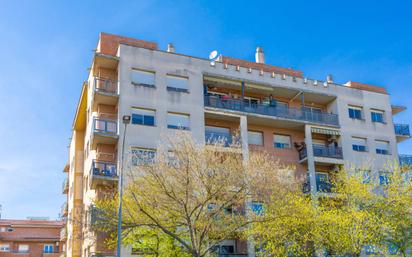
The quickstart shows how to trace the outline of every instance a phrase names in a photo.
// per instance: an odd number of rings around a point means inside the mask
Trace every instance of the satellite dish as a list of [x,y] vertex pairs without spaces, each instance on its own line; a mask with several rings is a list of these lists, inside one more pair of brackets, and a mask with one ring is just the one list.
[[218,52],[215,50],[211,52],[209,56],[209,59],[212,61],[214,61],[218,55]]

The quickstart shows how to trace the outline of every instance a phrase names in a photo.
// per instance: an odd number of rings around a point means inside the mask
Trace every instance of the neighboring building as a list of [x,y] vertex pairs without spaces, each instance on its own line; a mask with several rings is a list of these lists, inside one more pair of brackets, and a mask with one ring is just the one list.
[[[330,75],[326,81],[306,79],[301,71],[288,68],[281,68],[265,64],[263,50],[258,48],[256,54],[257,63],[221,56],[214,61],[176,53],[173,46],[169,45],[167,51],[159,50],[155,43],[101,33],[88,78],[83,85],[73,124],[73,133],[70,146],[69,161],[64,170],[68,173],[68,182],[63,185],[63,192],[68,194],[68,203],[63,206],[62,215],[67,217],[67,256],[73,257],[106,256],[113,256],[113,252],[104,247],[103,235],[96,234],[89,229],[92,218],[92,202],[113,190],[117,190],[118,166],[122,155],[121,144],[124,134],[123,115],[132,115],[125,139],[125,148],[128,153],[139,154],[156,151],[162,135],[172,133],[177,128],[188,130],[196,141],[207,144],[218,138],[225,138],[229,145],[234,139],[235,131],[239,131],[242,152],[246,159],[248,151],[263,150],[268,151],[285,163],[296,167],[296,176],[300,178],[305,190],[316,196],[327,195],[330,190],[329,177],[343,165],[357,167],[373,173],[381,172],[386,163],[398,160],[397,143],[410,137],[408,125],[394,124],[392,116],[406,108],[391,105],[390,96],[384,88],[351,81],[343,85],[334,82]],[[248,252],[246,242],[230,238],[222,244],[222,250],[234,256],[246,256]],[[130,249],[124,249],[124,256],[132,255]],[[249,247],[249,256],[253,256],[253,251]]]
[[4,219],[0,221],[0,257],[60,257],[62,254],[62,243],[60,237],[61,230],[64,226],[64,222],[60,221],[53,221],[32,219],[24,220],[8,220]]

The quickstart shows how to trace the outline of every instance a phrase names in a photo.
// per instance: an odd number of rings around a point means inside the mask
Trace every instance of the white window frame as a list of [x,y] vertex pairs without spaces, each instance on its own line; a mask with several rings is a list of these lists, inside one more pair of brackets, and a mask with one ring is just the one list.
[[[132,166],[141,166],[153,164],[156,157],[157,152],[156,149],[152,148],[134,147],[132,147],[131,150],[131,162]],[[143,157],[137,155],[137,152],[144,153],[147,155]],[[153,154],[153,156],[151,156],[148,154]]]
[[[154,71],[144,70],[140,69],[132,68],[131,73],[131,82],[133,85],[149,87],[155,87],[155,77],[156,73]],[[141,77],[142,75],[141,81],[135,81],[136,77],[135,79],[134,74],[140,74]]]
[[[291,149],[292,147],[292,139],[290,135],[278,134],[273,134],[273,147],[279,149]],[[276,142],[276,137],[288,138],[290,140],[288,140],[289,142],[288,143],[282,142]],[[277,145],[278,144],[280,145]]]
[[[190,114],[180,113],[172,112],[168,112],[167,115],[167,127],[170,129],[175,129],[190,130]],[[171,117],[174,117],[172,116],[179,117],[185,117],[185,120],[187,117],[187,124],[179,124],[181,123],[175,124],[171,124]]]
[[[376,152],[377,154],[381,154],[388,155],[390,154],[390,142],[385,140],[375,140]],[[383,145],[386,146],[381,148],[378,146],[383,146]]]
[[171,91],[182,92],[189,92],[189,78],[187,77],[169,74],[167,74],[166,77],[166,82],[167,90]]
[[[348,117],[351,119],[359,120],[363,120],[364,119],[363,108],[364,107],[352,105],[348,105]],[[360,112],[360,117],[350,117],[350,112],[351,108],[352,110],[356,110]]]
[[[264,133],[262,131],[258,131],[248,130],[248,144],[251,145],[263,146],[264,144]],[[253,136],[254,134],[257,138],[258,134],[260,136],[259,141],[260,142],[251,142],[251,140],[249,139],[253,138]],[[252,134],[252,138],[251,136]]]
[[10,252],[10,244],[3,243],[1,244],[0,245],[0,252]]
[[[156,126],[156,110],[148,108],[136,107],[132,107],[131,110],[131,124],[133,125],[152,126]],[[134,113],[136,115],[141,115],[142,117],[142,123],[133,123],[133,117]],[[153,124],[146,124],[145,122],[145,118],[146,116],[149,117],[153,116]]]
[[[352,149],[353,151],[362,152],[367,152],[368,150],[368,145],[367,138],[357,137],[353,136],[352,138],[351,136]],[[364,149],[363,151],[359,150],[362,146],[364,147]],[[363,144],[357,144],[361,142],[361,140]],[[354,150],[357,149],[359,149],[358,150]]]
[[28,244],[19,244],[18,247],[18,252],[21,253],[25,253],[29,252],[30,248]]
[[[375,123],[385,123],[385,111],[376,109],[372,109],[370,110],[371,116],[371,121]],[[375,121],[373,120],[373,116],[374,112],[376,114],[381,114],[382,116],[382,120],[380,121]]]

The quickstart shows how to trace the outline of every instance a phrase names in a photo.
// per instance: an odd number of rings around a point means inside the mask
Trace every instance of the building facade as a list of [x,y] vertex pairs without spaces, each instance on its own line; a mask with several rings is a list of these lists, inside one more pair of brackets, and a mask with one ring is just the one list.
[[64,248],[63,243],[61,240],[61,231],[64,227],[64,223],[61,221],[33,220],[27,219],[29,220],[0,220],[0,257],[60,257]]
[[[330,177],[342,167],[355,167],[369,173],[384,176],[384,167],[389,163],[399,162],[397,143],[410,137],[408,124],[393,124],[393,115],[403,111],[404,107],[391,105],[390,97],[384,88],[351,81],[345,84],[335,83],[330,75],[325,81],[305,78],[302,71],[283,68],[265,64],[262,47],[256,50],[256,63],[219,55],[214,61],[177,53],[171,44],[166,51],[159,50],[156,43],[101,33],[88,79],[83,85],[74,121],[68,163],[64,169],[68,174],[68,179],[63,186],[63,192],[67,194],[67,202],[62,208],[62,215],[67,218],[67,235],[66,252],[69,257],[114,256],[113,252],[105,248],[103,240],[104,235],[96,234],[89,229],[92,203],[109,192],[117,189],[118,167],[122,159],[122,142],[124,137],[125,155],[155,153],[163,138],[180,128],[191,134],[196,141],[205,144],[224,139],[228,147],[234,142],[241,142],[241,152],[247,157],[249,152],[263,150],[273,154],[283,163],[293,167],[306,192],[316,196],[326,195],[331,191]],[[247,243],[233,238],[222,243],[222,249],[233,256],[254,256],[252,249],[247,250]],[[131,120],[125,136],[122,120],[123,115],[131,115]],[[124,249],[124,256],[132,256],[131,249]]]

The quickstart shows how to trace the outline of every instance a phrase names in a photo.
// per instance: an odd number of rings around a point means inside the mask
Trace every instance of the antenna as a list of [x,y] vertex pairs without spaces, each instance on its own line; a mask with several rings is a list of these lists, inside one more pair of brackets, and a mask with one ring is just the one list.
[[211,61],[215,59],[216,59],[217,55],[218,57],[218,52],[215,50],[213,51],[209,54],[209,58]]
[[209,55],[210,64],[213,66],[215,65],[215,61],[219,58],[218,56],[218,52],[217,50],[213,50]]

